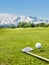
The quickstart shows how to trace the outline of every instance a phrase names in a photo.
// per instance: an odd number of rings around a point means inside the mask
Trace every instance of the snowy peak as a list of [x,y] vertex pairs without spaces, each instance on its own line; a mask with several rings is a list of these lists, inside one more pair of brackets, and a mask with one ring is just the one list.
[[44,22],[45,23],[49,23],[49,19],[45,19],[39,18],[35,16],[18,16],[9,14],[1,13],[0,14],[0,25],[8,25],[12,24],[16,26],[18,26],[16,25],[20,22],[28,22],[37,24],[38,23]]

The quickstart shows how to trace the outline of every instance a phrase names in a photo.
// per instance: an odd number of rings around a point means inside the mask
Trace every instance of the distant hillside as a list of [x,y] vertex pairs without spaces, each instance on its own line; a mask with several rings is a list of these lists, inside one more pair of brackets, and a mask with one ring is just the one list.
[[43,23],[49,24],[49,19],[45,19],[39,18],[35,16],[18,16],[9,14],[1,13],[0,14],[0,26],[3,26],[8,25],[8,26],[12,24],[16,26],[18,26],[16,25],[20,22],[25,22],[36,23],[34,24],[45,22]]

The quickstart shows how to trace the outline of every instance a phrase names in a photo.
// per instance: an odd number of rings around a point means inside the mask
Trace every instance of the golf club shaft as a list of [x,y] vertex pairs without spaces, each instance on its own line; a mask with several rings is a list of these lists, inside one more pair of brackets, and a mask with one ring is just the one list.
[[46,58],[35,54],[28,52],[26,52],[26,53],[38,58],[39,58],[48,62],[49,62],[49,59]]

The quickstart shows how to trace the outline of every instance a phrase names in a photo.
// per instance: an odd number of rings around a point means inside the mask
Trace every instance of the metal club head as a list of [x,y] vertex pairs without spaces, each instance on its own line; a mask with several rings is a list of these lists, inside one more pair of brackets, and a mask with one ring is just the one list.
[[26,52],[31,51],[34,49],[30,47],[25,47],[27,48],[22,49],[22,52]]

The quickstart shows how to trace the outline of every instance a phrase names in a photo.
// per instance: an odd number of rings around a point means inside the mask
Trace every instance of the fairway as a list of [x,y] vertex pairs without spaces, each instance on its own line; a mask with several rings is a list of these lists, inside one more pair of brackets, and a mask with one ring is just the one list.
[[[44,61],[34,57],[26,54],[21,51],[23,48],[27,47],[31,47],[35,50],[31,52],[47,58],[49,59],[49,27],[41,28],[36,27],[38,28],[36,28],[23,28],[9,29],[0,29],[0,65],[49,65],[49,63],[48,63]],[[39,50],[35,48],[35,44],[38,42],[40,42],[42,45],[41,51],[37,51]]]

